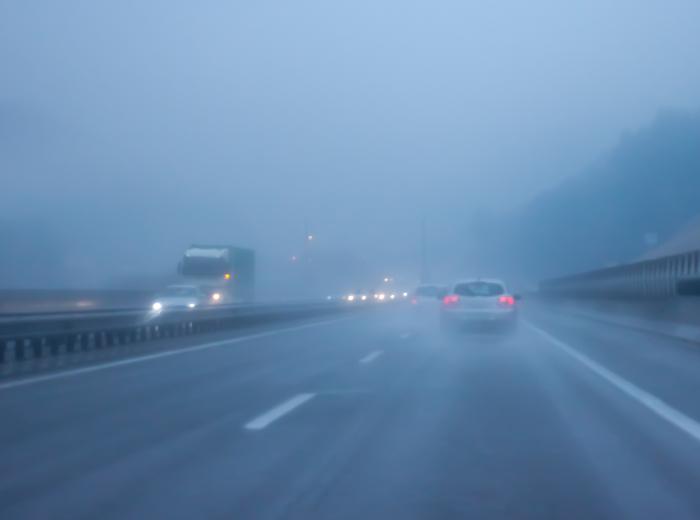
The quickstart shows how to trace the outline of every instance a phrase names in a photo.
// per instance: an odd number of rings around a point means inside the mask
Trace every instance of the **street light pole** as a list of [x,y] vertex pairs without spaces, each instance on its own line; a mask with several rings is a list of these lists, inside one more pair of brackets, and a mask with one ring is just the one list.
[[302,282],[304,285],[307,292],[313,292],[313,283],[312,276],[313,278],[311,251],[312,242],[314,241],[315,237],[311,232],[309,228],[308,220],[304,219],[304,231],[302,255],[301,259],[302,263]]
[[420,271],[420,279],[421,283],[427,283],[430,277],[429,274],[427,254],[426,220],[424,216],[421,220],[420,229],[421,229],[420,244],[420,254],[421,258],[420,260],[421,264]]

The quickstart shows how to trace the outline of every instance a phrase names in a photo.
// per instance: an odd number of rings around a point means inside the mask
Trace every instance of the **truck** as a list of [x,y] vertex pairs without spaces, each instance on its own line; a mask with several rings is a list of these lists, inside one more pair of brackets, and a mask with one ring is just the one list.
[[190,284],[199,286],[202,290],[210,295],[214,303],[225,303],[252,302],[255,298],[255,252],[251,249],[236,247],[228,245],[199,245],[195,244],[186,249],[182,259],[179,264],[178,271],[183,280]]

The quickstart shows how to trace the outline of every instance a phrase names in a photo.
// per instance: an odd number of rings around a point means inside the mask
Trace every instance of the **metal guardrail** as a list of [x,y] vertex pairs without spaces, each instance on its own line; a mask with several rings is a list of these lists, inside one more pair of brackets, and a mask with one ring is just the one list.
[[316,316],[359,308],[339,302],[323,302],[224,305],[198,309],[174,310],[158,313],[141,309],[124,310],[31,314],[0,316],[0,364],[81,351],[102,349],[163,338],[183,336],[271,321]]
[[639,299],[666,299],[681,296],[700,295],[700,250],[632,263],[547,280],[540,282],[540,293],[547,296],[556,296],[576,298]]
[[85,311],[96,310],[114,310],[126,308],[146,307],[154,299],[156,294],[155,290],[65,289],[49,289],[45,290],[33,289],[0,289],[0,314],[6,314]]

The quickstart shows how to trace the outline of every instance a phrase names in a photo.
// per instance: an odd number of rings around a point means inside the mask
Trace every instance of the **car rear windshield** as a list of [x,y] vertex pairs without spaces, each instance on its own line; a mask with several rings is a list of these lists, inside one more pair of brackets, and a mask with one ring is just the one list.
[[439,288],[435,286],[422,286],[417,288],[415,292],[416,296],[425,297],[430,297],[435,298],[438,296]]
[[490,282],[486,282],[476,281],[478,282],[473,282],[458,284],[455,288],[454,293],[461,296],[485,297],[502,295],[505,291],[503,286],[501,284]]

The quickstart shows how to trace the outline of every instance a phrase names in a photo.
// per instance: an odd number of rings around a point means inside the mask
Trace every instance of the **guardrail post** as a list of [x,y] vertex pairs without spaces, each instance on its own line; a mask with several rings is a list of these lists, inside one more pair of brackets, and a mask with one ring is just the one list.
[[80,344],[80,336],[79,334],[75,334],[70,336],[66,338],[66,352],[68,353],[72,353],[76,350],[76,346]]
[[49,339],[50,350],[50,354],[51,356],[55,356],[59,354],[59,348],[61,343],[61,339],[58,337],[53,337]]
[[21,339],[15,339],[14,342],[14,356],[15,360],[20,361],[24,361],[26,358],[26,353],[24,347],[24,341]]
[[38,358],[42,357],[42,352],[43,338],[35,338],[31,340],[31,347],[33,352],[33,356],[34,358]]

